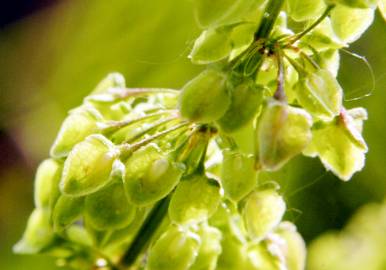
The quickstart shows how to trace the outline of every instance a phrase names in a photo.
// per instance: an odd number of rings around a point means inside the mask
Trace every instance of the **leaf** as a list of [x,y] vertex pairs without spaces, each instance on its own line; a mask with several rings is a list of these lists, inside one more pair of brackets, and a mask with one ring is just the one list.
[[236,151],[225,149],[223,152],[223,161],[221,175],[221,182],[225,197],[237,202],[243,198],[255,188],[257,184],[257,172],[255,169],[255,159],[253,155],[246,155]]
[[301,78],[296,87],[296,93],[297,99],[302,107],[308,111],[313,117],[325,120],[331,120],[334,116],[338,115],[342,107],[343,91],[339,84],[329,71],[320,68],[318,71],[308,74],[305,78]]
[[194,262],[197,256],[201,241],[198,235],[183,229],[174,225],[170,225],[168,229],[164,232],[151,248],[149,252],[147,267],[148,270],[164,270],[168,269],[181,270],[187,270]]
[[50,201],[52,197],[52,191],[58,183],[58,179],[60,179],[62,170],[62,165],[56,161],[52,159],[47,159],[40,164],[37,170],[35,178],[34,195],[35,206],[38,208],[50,208]]
[[126,163],[126,173],[124,179],[124,185],[127,197],[131,203],[140,206],[148,205],[154,203],[168,195],[178,183],[185,169],[183,165],[172,161],[163,155],[158,147],[154,144],[149,144],[146,146],[141,148],[130,157]]
[[99,230],[113,230],[121,229],[129,225],[135,217],[136,209],[133,204],[128,203],[122,182],[116,182],[86,197],[85,204],[85,217],[90,224],[95,228]]
[[75,145],[85,139],[89,135],[97,131],[97,120],[100,120],[102,118],[96,110],[89,106],[82,106],[70,112],[68,117],[64,121],[56,138],[50,150],[50,155],[55,158],[61,158],[66,157]]
[[299,108],[291,107],[284,103],[273,100],[270,100],[263,112],[258,124],[256,137],[257,141],[257,149],[256,155],[258,158],[259,165],[265,170],[274,171],[279,169],[293,157],[302,152],[311,140],[311,134],[312,118],[306,111]]
[[199,74],[199,75],[190,81],[184,86],[180,95],[179,104],[180,112],[183,117],[193,121],[208,123],[216,120],[223,116],[227,109],[230,103],[230,98],[226,86],[227,77],[224,73],[210,69],[208,69]]
[[351,43],[359,39],[361,35],[365,32],[372,23],[374,19],[374,9],[362,9],[352,8],[344,6],[336,6],[331,12],[331,19],[332,27],[337,36],[345,43]]
[[231,28],[227,27],[227,28],[222,27],[220,28],[211,29],[203,31],[199,38],[197,38],[195,42],[192,50],[190,56],[191,59],[194,64],[207,64],[211,63],[216,62],[225,58],[231,53],[232,47],[230,36]]
[[323,0],[288,0],[287,2],[286,0],[288,14],[293,20],[298,21],[304,21],[308,20],[315,19],[322,15],[326,7]]
[[356,126],[353,118],[346,115],[344,121],[341,115],[335,120],[314,129],[312,142],[304,152],[305,155],[314,157],[319,156],[325,168],[332,171],[336,175],[344,181],[348,181],[355,172],[359,171],[363,168],[365,160],[365,153],[367,152],[367,148]]
[[181,181],[172,195],[168,212],[171,220],[179,224],[199,223],[206,220],[214,214],[220,202],[220,185],[214,180],[201,175],[194,175]]
[[274,190],[269,189],[269,190],[256,191],[250,195],[247,199],[242,213],[244,222],[249,236],[253,239],[259,240],[263,238],[279,224],[285,212],[286,208],[285,202],[282,197]]
[[55,232],[60,232],[73,223],[78,219],[79,219],[83,211],[84,201],[84,197],[76,197],[64,195],[59,197],[53,210],[52,219]]
[[257,86],[253,80],[247,80],[233,88],[231,88],[231,92],[230,96],[231,100],[229,107],[225,114],[216,122],[220,126],[221,130],[227,133],[233,132],[239,129],[247,124],[257,113],[261,106],[263,98],[263,87]]
[[13,252],[21,254],[33,254],[41,252],[46,248],[48,248],[53,242],[55,237],[51,226],[49,221],[50,219],[49,211],[42,209],[38,208],[34,210],[29,218],[26,229],[21,240],[13,247]]
[[73,196],[83,196],[94,192],[106,185],[109,181],[114,161],[119,156],[119,152],[111,142],[103,136],[98,134],[99,135],[91,135],[82,142],[76,145],[69,155],[64,164],[62,179],[60,185],[61,191],[65,194]]

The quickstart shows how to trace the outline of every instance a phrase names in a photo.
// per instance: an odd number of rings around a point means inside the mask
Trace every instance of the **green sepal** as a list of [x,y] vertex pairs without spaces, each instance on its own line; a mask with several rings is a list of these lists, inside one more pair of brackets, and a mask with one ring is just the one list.
[[169,217],[172,221],[181,224],[186,224],[199,223],[208,219],[216,210],[220,202],[220,187],[217,181],[206,177],[206,176],[197,174],[184,179],[179,183],[171,198],[170,204],[168,209]]
[[179,100],[179,107],[182,117],[193,121],[207,123],[217,120],[224,115],[230,104],[230,97],[226,86],[227,76],[222,72],[211,69],[207,69],[190,81],[183,87]]
[[73,196],[83,196],[94,192],[106,185],[109,181],[114,162],[120,154],[118,149],[108,139],[101,135],[97,134],[98,135],[91,135],[73,148],[64,164],[64,167],[60,187],[61,191],[65,194]]

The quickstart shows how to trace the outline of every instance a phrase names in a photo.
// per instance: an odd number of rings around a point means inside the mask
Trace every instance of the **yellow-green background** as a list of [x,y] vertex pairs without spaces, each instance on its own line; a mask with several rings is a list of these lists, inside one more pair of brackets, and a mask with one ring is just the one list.
[[[50,145],[67,111],[81,102],[82,99],[107,72],[118,71],[124,74],[129,87],[164,87],[179,88],[203,68],[192,65],[187,58],[188,52],[199,32],[194,20],[191,1],[187,0],[90,0],[74,1],[59,1],[59,3],[0,29],[0,233],[0,269],[22,270],[55,269],[53,261],[44,257],[17,256],[12,254],[11,247],[20,237],[29,213],[32,208],[33,175],[37,164],[48,155]],[[271,177],[280,181],[288,205],[287,218],[295,222],[308,242],[324,231],[333,228],[341,228],[356,209],[366,202],[382,200],[386,192],[386,26],[378,12],[374,24],[350,50],[367,57],[374,71],[376,86],[371,96],[354,101],[346,102],[346,107],[365,106],[370,114],[364,132],[370,148],[367,158],[366,168],[348,183],[343,183],[322,168],[318,160],[298,158],[292,162],[280,173]],[[371,76],[365,64],[345,53],[339,78],[347,93],[356,97],[366,96],[371,87]]]

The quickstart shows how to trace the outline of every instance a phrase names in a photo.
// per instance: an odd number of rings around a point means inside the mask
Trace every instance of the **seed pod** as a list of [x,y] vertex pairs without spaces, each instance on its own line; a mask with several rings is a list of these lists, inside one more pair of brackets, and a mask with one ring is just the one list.
[[240,200],[255,188],[257,183],[257,172],[254,167],[255,167],[255,158],[251,155],[247,155],[239,152],[226,149],[223,152],[223,160],[221,176],[221,183],[226,197],[236,202]]
[[135,152],[128,160],[126,163],[126,173],[124,179],[124,185],[126,193],[130,202],[136,205],[141,206],[152,204],[168,195],[178,183],[184,171],[184,167],[182,164],[171,161],[161,153],[160,149],[154,144],[149,144]]
[[150,249],[147,266],[147,270],[164,270],[168,269],[181,270],[187,270],[194,262],[197,256],[201,241],[198,235],[188,231],[184,231],[182,228],[172,225],[161,236]]
[[55,232],[60,232],[73,223],[81,216],[83,210],[84,202],[84,197],[76,197],[64,195],[59,197],[53,210],[52,219]]
[[85,203],[85,217],[92,226],[99,230],[120,229],[130,224],[134,218],[136,210],[134,206],[128,202],[121,182],[115,182],[99,191],[87,196]]
[[232,49],[232,45],[230,37],[230,31],[233,30],[229,27],[219,27],[221,28],[211,29],[205,30],[196,40],[193,48],[191,52],[190,57],[193,63],[198,64],[207,64],[218,61],[227,57]]
[[257,128],[257,139],[258,147],[256,155],[259,159],[259,166],[266,170],[273,171],[280,169],[281,167],[293,157],[302,152],[311,140],[312,136],[311,130],[312,122],[311,116],[304,110],[292,107],[284,103],[272,100],[268,102],[268,103],[262,115]]
[[326,6],[323,0],[288,0],[287,2],[286,0],[288,13],[291,18],[296,21],[303,21],[317,18],[321,15],[326,7]]
[[199,223],[206,220],[214,214],[220,202],[220,188],[218,183],[214,180],[202,175],[194,175],[180,182],[172,196],[169,207],[169,216],[171,220],[179,224]]
[[26,229],[21,240],[13,247],[13,252],[21,254],[32,254],[41,252],[52,244],[54,240],[54,234],[49,222],[50,218],[49,211],[42,209],[38,208],[34,210],[29,218]]
[[37,170],[35,178],[34,195],[35,206],[38,208],[46,208],[50,206],[50,201],[52,197],[52,190],[57,187],[58,182],[61,176],[62,169],[60,164],[56,161],[52,159],[47,159],[40,164]]
[[218,258],[222,251],[221,244],[222,232],[215,228],[204,224],[199,227],[198,233],[201,239],[201,243],[200,248],[198,252],[198,255],[194,263],[188,270],[215,270],[216,268]]
[[50,155],[55,158],[62,158],[67,156],[74,146],[78,143],[82,141],[89,135],[97,131],[97,121],[102,119],[102,116],[94,109],[90,106],[83,106],[71,111],[68,116],[64,121],[56,138],[50,150]]
[[183,117],[193,121],[208,123],[216,120],[223,116],[228,108],[230,102],[230,98],[227,91],[226,84],[227,77],[224,73],[210,69],[204,71],[184,86],[180,95],[179,102],[179,106],[181,114]]
[[[374,19],[374,9],[362,9],[352,8],[344,6],[337,6],[332,10],[330,15],[331,19],[332,26],[335,33],[343,42],[347,43],[351,43],[359,39],[361,35],[365,32],[372,23]],[[349,16],[350,20],[346,20]]]
[[285,212],[286,208],[285,203],[283,199],[275,190],[269,189],[270,190],[257,191],[251,194],[247,199],[242,213],[244,221],[248,234],[251,238],[256,240],[264,238],[266,234],[273,230],[280,222]]
[[321,69],[313,73],[308,74],[306,78],[301,78],[297,86],[296,93],[300,105],[315,117],[324,120],[331,120],[334,116],[338,115],[342,107],[343,91],[339,84],[329,71]]
[[65,194],[73,196],[81,196],[89,194],[96,191],[101,188],[109,182],[113,164],[119,154],[119,152],[111,142],[102,135],[91,135],[82,142],[76,145],[69,155],[64,165],[63,173],[60,185],[61,191]]
[[228,133],[233,132],[239,129],[248,123],[256,114],[261,106],[263,98],[263,91],[262,87],[257,86],[253,80],[248,79],[234,88],[231,89],[231,102],[229,107],[225,114],[217,121],[217,123],[223,131]]
[[335,4],[339,4],[347,6],[347,7],[364,9],[369,8],[375,8],[377,4],[377,0],[325,0],[325,1],[328,5]]

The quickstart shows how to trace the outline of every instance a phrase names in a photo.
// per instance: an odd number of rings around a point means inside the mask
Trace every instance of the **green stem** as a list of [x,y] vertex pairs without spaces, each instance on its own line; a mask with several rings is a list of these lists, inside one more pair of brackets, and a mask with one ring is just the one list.
[[135,263],[137,259],[140,254],[149,243],[154,235],[157,229],[163,220],[167,212],[168,207],[170,199],[168,196],[156,204],[144,222],[130,246],[122,257],[119,264],[122,268],[126,268],[131,266]]
[[282,53],[280,49],[277,49],[276,54],[278,69],[277,83],[277,87],[276,91],[274,95],[274,98],[280,101],[284,101],[286,100],[286,96],[284,88],[285,76],[284,65],[283,61],[283,57]]
[[268,38],[271,32],[275,22],[280,12],[282,6],[284,2],[284,0],[270,0],[266,7],[265,12],[264,10],[264,15],[259,28],[255,34],[255,40]]

